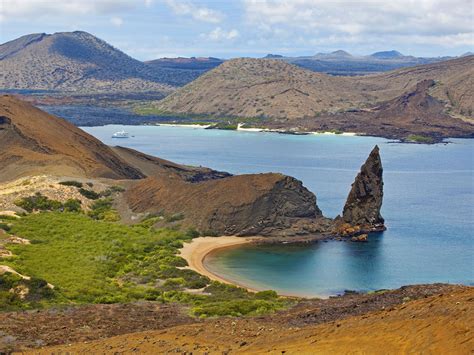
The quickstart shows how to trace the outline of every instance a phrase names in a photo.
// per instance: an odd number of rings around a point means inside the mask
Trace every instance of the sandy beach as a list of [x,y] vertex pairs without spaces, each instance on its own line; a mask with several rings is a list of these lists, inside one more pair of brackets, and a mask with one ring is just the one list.
[[180,123],[182,124],[176,123],[158,123],[157,126],[162,126],[175,127],[194,128],[200,128],[204,129],[210,127],[211,125],[190,124]]
[[257,291],[225,279],[211,272],[205,268],[203,261],[208,254],[216,250],[235,246],[243,244],[250,243],[259,237],[249,237],[223,236],[221,237],[201,237],[193,239],[190,243],[184,243],[183,249],[180,249],[180,256],[184,258],[188,263],[188,268],[208,277],[213,280],[229,284],[233,284],[247,289],[250,291]]

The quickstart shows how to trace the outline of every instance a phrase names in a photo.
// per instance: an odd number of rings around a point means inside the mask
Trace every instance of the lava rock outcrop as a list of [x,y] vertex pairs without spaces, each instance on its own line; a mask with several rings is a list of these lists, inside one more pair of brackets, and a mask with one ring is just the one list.
[[379,152],[379,147],[375,146],[365,163],[363,164],[359,173],[355,179],[347,199],[343,210],[342,217],[336,218],[335,223],[338,229],[339,234],[346,235],[352,235],[367,232],[385,230],[384,219],[381,215],[380,211],[382,206],[383,196],[383,169]]

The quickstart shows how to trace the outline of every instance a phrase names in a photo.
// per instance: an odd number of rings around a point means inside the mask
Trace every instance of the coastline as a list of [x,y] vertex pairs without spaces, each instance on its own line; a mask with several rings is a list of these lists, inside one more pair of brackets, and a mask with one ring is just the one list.
[[[204,261],[207,256],[215,251],[235,247],[241,245],[253,243],[269,243],[264,237],[247,237],[225,236],[219,237],[200,237],[192,239],[191,242],[183,244],[183,248],[179,249],[180,256],[186,260],[188,264],[185,268],[193,270],[202,275],[209,277],[211,280],[240,287],[255,293],[261,291],[268,290],[268,288],[263,288],[259,289],[249,287],[249,286],[224,277],[209,270],[204,266]],[[329,297],[322,295],[311,295],[284,293],[278,292],[279,296],[291,298],[318,298],[323,299]],[[296,242],[309,242],[322,239],[318,238],[305,238],[294,241]],[[275,241],[279,243],[282,241]]]
[[[299,131],[291,132],[286,130],[280,129],[258,128],[245,128],[242,123],[238,123],[237,127],[234,131],[249,132],[272,133],[286,134],[305,135],[327,135],[350,136],[357,136],[360,134],[353,132],[345,132],[337,133],[329,131]],[[204,124],[182,123],[164,123],[159,122],[150,125],[159,126],[176,127],[191,128],[206,129],[211,128],[214,124],[202,125]]]
[[226,236],[222,236],[220,237],[200,237],[192,239],[190,243],[184,243],[183,248],[180,249],[180,256],[186,260],[188,264],[187,268],[195,271],[203,275],[208,277],[212,280],[234,285],[244,288],[251,292],[257,292],[260,290],[253,289],[222,277],[208,270],[204,265],[204,260],[207,255],[218,250],[245,244],[251,243],[260,239],[259,237],[248,237]]

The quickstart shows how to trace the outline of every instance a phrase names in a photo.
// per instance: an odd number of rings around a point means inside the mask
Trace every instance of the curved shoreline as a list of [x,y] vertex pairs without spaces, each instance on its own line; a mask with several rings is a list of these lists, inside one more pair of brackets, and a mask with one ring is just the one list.
[[186,267],[208,277],[212,280],[241,287],[246,289],[251,292],[258,292],[259,290],[254,289],[223,277],[210,271],[205,267],[204,262],[205,257],[215,251],[250,243],[260,239],[260,237],[247,237],[225,236],[220,237],[201,237],[192,239],[190,243],[184,243],[183,248],[180,249],[180,256],[186,260],[189,265]]

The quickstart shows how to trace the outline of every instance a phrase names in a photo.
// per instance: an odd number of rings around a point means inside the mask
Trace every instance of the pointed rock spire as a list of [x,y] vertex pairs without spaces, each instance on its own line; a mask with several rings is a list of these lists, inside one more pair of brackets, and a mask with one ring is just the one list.
[[359,173],[355,179],[343,210],[342,218],[344,222],[354,226],[359,226],[364,230],[381,230],[385,229],[384,224],[384,220],[380,213],[383,196],[383,177],[382,179],[383,170],[378,146],[375,146],[365,163],[363,164]]

